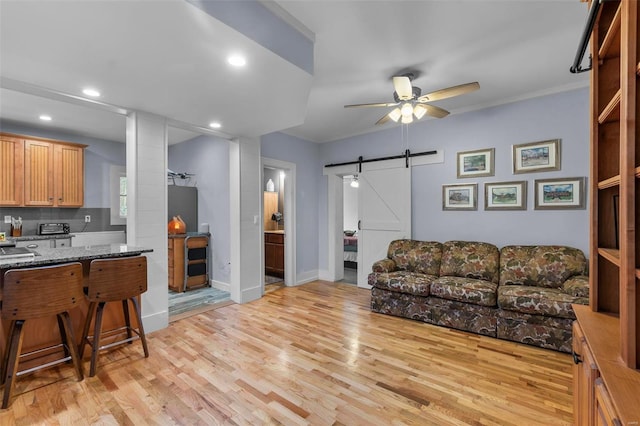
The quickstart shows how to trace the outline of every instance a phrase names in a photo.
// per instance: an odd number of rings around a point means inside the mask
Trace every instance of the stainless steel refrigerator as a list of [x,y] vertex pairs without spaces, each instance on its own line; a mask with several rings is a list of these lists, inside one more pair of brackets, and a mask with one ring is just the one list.
[[186,232],[198,232],[198,198],[197,187],[193,187],[172,185],[168,185],[168,222],[175,216],[180,215],[182,219],[186,224]]

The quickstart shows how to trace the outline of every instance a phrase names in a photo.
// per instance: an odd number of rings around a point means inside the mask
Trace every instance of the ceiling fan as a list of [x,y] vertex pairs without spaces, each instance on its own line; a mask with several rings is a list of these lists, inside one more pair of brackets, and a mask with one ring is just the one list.
[[400,119],[403,124],[408,124],[412,122],[414,115],[418,120],[427,115],[437,118],[442,118],[448,115],[449,111],[430,104],[428,102],[440,100],[468,93],[479,89],[480,87],[478,82],[467,83],[435,91],[422,95],[419,87],[412,86],[412,81],[414,78],[414,73],[406,73],[402,75],[393,77],[394,93],[394,102],[384,103],[372,103],[345,105],[344,108],[361,107],[396,107],[378,120],[375,125],[384,124],[390,120],[396,122]]

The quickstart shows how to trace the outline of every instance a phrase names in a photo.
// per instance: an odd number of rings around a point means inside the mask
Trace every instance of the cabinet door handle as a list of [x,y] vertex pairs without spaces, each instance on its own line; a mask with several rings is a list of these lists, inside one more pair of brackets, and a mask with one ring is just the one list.
[[581,355],[578,354],[574,351],[572,351],[572,353],[574,364],[579,364],[583,362]]
[[358,220],[358,227],[357,225],[359,231],[360,229],[361,231],[361,220]]

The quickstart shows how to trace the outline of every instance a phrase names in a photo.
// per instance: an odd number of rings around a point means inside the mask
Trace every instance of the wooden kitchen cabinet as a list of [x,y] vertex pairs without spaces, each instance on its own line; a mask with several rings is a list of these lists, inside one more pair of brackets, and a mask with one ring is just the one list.
[[264,236],[265,242],[265,274],[284,278],[284,233],[265,232]]
[[24,177],[23,173],[24,167],[24,139],[0,134],[0,206],[19,206],[23,205],[23,189]]
[[[84,151],[86,145],[74,144],[46,139],[8,134],[0,134],[1,138],[0,152],[0,163],[3,179],[0,188],[0,206],[55,207],[82,207],[84,203]],[[12,160],[7,157],[12,149],[16,157]]]
[[205,286],[209,284],[208,269],[208,258],[209,234],[188,235],[183,233],[177,235],[170,235],[168,239],[168,285],[169,289],[176,292],[180,292]]

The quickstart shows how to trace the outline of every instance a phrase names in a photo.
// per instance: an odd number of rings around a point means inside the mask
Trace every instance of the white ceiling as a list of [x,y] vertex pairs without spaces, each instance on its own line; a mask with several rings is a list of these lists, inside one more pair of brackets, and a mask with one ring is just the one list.
[[[103,108],[61,102],[59,93],[82,97],[81,89],[89,84],[102,90],[101,103],[162,115],[180,123],[203,127],[215,119],[222,122],[221,136],[257,136],[279,130],[315,142],[325,142],[377,130],[374,124],[387,110],[383,108],[343,109],[344,104],[392,101],[392,76],[409,69],[419,72],[414,84],[426,92],[478,80],[481,90],[434,104],[456,113],[589,85],[589,74],[573,75],[569,71],[588,12],[586,5],[576,0],[535,1],[531,0],[402,1],[324,1],[316,0],[278,1],[278,5],[315,34],[315,70],[312,76],[183,0],[127,1],[0,1],[0,72],[3,88],[0,92],[0,118],[12,122],[42,126],[36,116],[46,112],[55,118],[45,126],[109,140],[124,140],[124,118]],[[247,54],[249,64],[243,69],[233,69],[225,63],[226,55],[236,50]],[[172,142],[191,137],[194,133],[172,131]]]

